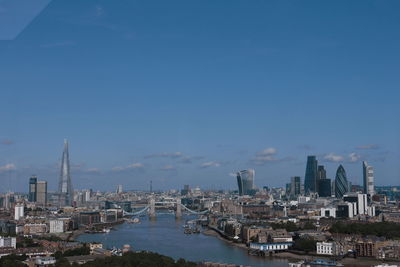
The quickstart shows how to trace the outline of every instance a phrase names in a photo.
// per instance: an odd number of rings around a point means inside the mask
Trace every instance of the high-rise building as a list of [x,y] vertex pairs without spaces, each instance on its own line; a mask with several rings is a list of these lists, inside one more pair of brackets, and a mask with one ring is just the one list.
[[22,204],[17,204],[16,206],[15,204],[14,215],[14,219],[17,221],[22,218],[24,217],[24,205]]
[[33,175],[33,176],[30,177],[29,182],[29,190],[28,201],[31,202],[36,202],[36,198],[37,184],[37,177]]
[[38,181],[37,184],[36,200],[36,204],[37,203],[41,205],[46,206],[47,204],[47,182],[45,181]]
[[311,192],[317,192],[317,171],[318,163],[316,159],[316,156],[308,156],[307,161],[305,176],[304,185],[304,190],[307,195]]
[[317,171],[317,180],[324,179],[326,179],[327,178],[326,173],[326,171],[323,165],[319,165]]
[[350,193],[343,196],[343,200],[346,202],[357,203],[356,208],[355,214],[367,214],[368,212],[368,205],[367,196],[366,194],[352,193],[354,194]]
[[[316,188],[316,193],[317,191],[320,197],[321,195],[321,189],[320,181],[327,178],[326,173],[326,171],[323,165],[318,165],[317,170]],[[325,193],[326,192],[322,192],[323,196]],[[326,187],[325,189],[327,189]]]
[[181,195],[188,195],[191,191],[190,186],[188,185],[184,185],[184,187],[181,191]]
[[318,182],[319,187],[318,190],[318,195],[321,197],[330,197],[332,195],[331,184],[331,179],[322,179],[318,180]]
[[349,191],[348,188],[348,183],[346,173],[344,167],[341,165],[340,165],[337,170],[335,180],[335,195],[338,199],[339,198],[343,197],[344,194]]
[[300,177],[298,176],[293,176],[295,177],[291,177],[290,190],[290,195],[294,197],[295,197],[301,194],[301,184]]
[[363,161],[363,188],[364,194],[374,195],[375,194],[374,183],[374,174],[373,167],[369,165],[368,164],[366,161]]
[[239,191],[239,195],[251,195],[255,192],[254,181],[255,172],[254,169],[247,169],[249,170],[244,170],[237,172],[237,179]]
[[62,156],[61,167],[60,177],[59,182],[59,190],[58,190],[60,197],[59,205],[62,206],[72,206],[73,198],[73,189],[70,174],[70,167],[69,160],[68,143],[66,139],[64,141],[64,148]]
[[123,186],[121,185],[117,185],[116,192],[118,194],[122,193],[123,191]]

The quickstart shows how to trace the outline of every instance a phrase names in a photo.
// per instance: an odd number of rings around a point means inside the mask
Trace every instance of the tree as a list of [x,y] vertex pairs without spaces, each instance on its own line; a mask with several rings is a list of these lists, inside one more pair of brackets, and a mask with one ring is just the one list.
[[293,249],[308,252],[306,253],[317,250],[316,249],[316,241],[312,238],[299,238],[295,240],[294,244]]

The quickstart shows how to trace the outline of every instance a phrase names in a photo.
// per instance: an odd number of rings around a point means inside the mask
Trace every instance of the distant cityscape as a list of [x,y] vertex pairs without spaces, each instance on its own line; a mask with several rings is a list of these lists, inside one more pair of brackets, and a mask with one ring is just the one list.
[[[300,176],[292,176],[284,188],[256,187],[255,182],[256,173],[254,169],[241,170],[236,172],[237,191],[204,191],[198,187],[192,188],[187,184],[180,190],[159,191],[153,192],[151,180],[148,191],[124,191],[122,184],[115,184],[115,190],[107,192],[73,189],[69,158],[68,141],[65,140],[62,154],[58,192],[48,192],[47,181],[43,181],[34,175],[27,179],[28,193],[4,193],[0,199],[0,255],[26,255],[26,263],[35,266],[49,266],[58,262],[54,255],[57,251],[78,250],[88,245],[75,240],[82,234],[109,233],[112,226],[140,222],[139,216],[148,215],[149,219],[157,220],[157,215],[160,210],[171,212],[178,221],[186,214],[197,217],[196,224],[202,227],[204,233],[215,232],[226,240],[247,249],[249,254],[261,257],[268,255],[280,256],[284,253],[307,254],[326,257],[348,263],[354,263],[354,258],[365,258],[378,262],[382,259],[396,261],[400,260],[400,186],[375,186],[374,167],[363,161],[359,171],[363,173],[363,185],[355,185],[348,181],[345,168],[341,165],[337,167],[335,179],[328,179],[324,165],[319,165],[316,155],[308,155],[305,169],[304,184]],[[107,249],[98,243],[91,243],[89,253],[79,258],[67,257],[69,263],[83,263],[111,255],[122,255],[131,250],[129,244],[119,249]],[[194,234],[200,232],[199,228],[187,225],[184,234]],[[387,227],[393,231],[389,234],[374,227]],[[27,238],[36,245],[32,247],[26,245]],[[364,230],[363,225],[371,225],[373,230]],[[210,261],[206,266],[215,266]]]

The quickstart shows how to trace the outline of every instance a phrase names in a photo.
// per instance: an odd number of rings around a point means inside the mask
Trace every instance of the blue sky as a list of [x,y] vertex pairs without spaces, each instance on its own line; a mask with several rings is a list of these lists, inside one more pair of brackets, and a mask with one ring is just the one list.
[[[64,137],[69,139],[74,188],[115,189],[115,184],[123,184],[126,189],[147,189],[151,179],[155,189],[181,188],[185,184],[211,189],[235,189],[237,184],[231,173],[244,168],[255,168],[257,186],[283,186],[293,175],[304,177],[306,156],[313,154],[326,166],[329,178],[333,178],[338,164],[343,164],[351,181],[361,184],[362,178],[361,160],[366,160],[374,166],[377,185],[400,184],[399,72],[400,68],[400,3],[396,1],[99,1],[53,0],[13,39],[0,41],[0,107],[1,121],[0,168],[1,190],[26,191],[28,178],[32,173],[49,182],[49,189],[56,190]],[[4,0],[0,4],[0,20],[4,21],[20,10],[7,7]],[[20,15],[22,21],[10,23],[6,33],[18,32],[27,19]],[[25,0],[20,0],[22,14],[34,13],[38,8],[23,5]],[[0,33],[5,35],[4,23]]]

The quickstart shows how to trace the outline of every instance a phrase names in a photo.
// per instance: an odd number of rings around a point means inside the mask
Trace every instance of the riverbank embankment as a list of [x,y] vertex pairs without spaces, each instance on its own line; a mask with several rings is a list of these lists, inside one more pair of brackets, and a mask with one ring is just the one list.
[[[390,261],[382,260],[371,258],[344,258],[339,262],[346,266],[372,266],[382,264],[386,264],[400,266],[400,261],[394,261],[396,262]],[[291,260],[291,261],[302,260],[308,260],[312,258],[317,258],[330,259],[330,257],[320,255],[312,254],[307,254],[288,252],[281,252],[275,253],[266,257],[273,257]],[[225,242],[230,245],[242,248],[248,250],[246,244],[234,242],[233,240],[227,238],[222,232],[215,228],[209,227],[207,230],[203,231],[203,234],[215,237]]]

